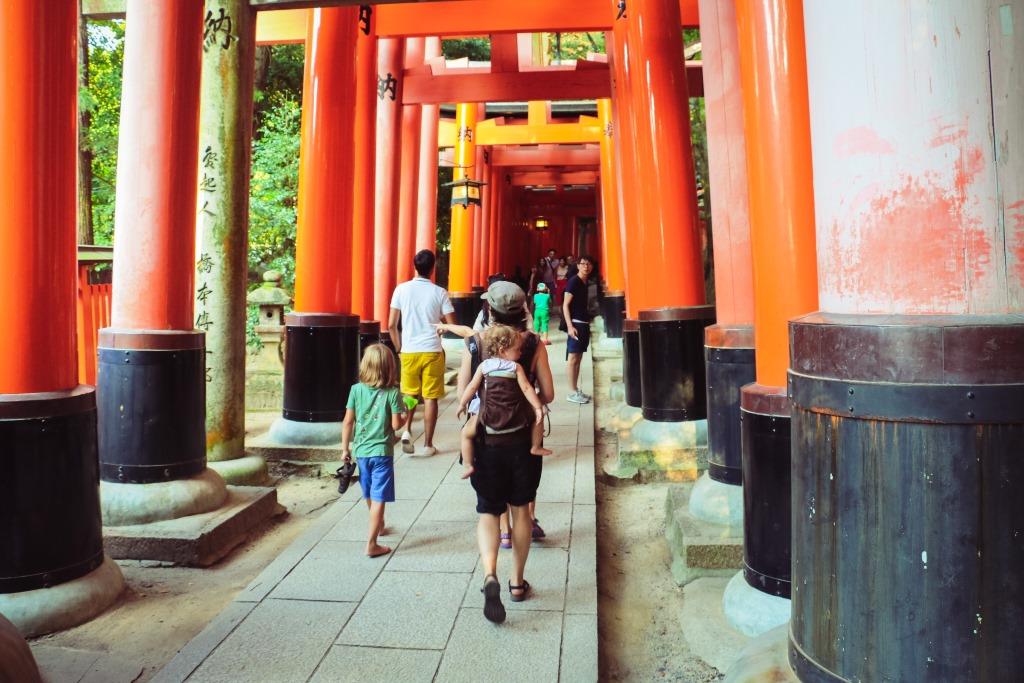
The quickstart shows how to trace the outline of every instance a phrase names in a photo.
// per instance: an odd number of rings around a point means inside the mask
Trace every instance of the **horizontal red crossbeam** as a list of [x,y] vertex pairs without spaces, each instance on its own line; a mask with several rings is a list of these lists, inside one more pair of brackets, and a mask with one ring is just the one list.
[[[588,100],[611,96],[610,75],[606,65],[591,65],[581,70],[553,70],[493,73],[475,73],[456,74],[457,69],[449,69],[445,74],[433,76],[421,73],[407,74],[404,84],[403,104],[438,104],[464,102],[514,102],[544,100]],[[688,62],[686,68],[689,96],[703,97],[702,67],[700,62]]]
[[531,172],[514,172],[510,174],[511,184],[515,186],[581,185],[592,185],[597,182],[598,174],[594,171],[535,171]]
[[[376,31],[382,36],[455,36],[480,35],[508,32],[547,32],[610,31],[616,13],[611,0],[568,0],[560,2],[552,0],[458,0],[454,1],[378,6]],[[682,26],[697,27],[699,23],[698,0],[680,0]]]
[[521,146],[509,148],[496,147],[492,149],[490,158],[492,166],[585,166],[598,167],[600,162],[600,148],[574,148],[555,146],[551,148],[533,148]]

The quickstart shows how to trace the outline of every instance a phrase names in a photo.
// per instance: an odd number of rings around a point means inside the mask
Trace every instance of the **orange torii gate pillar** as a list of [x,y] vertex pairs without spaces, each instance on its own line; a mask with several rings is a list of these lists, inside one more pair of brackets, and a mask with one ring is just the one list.
[[616,171],[612,101],[606,97],[597,101],[599,118],[603,132],[600,144],[601,160],[600,185],[600,207],[601,211],[600,230],[601,258],[605,289],[601,302],[605,331],[607,338],[621,340],[626,298],[620,229],[618,177]]
[[[909,16],[898,3],[867,0],[848,6],[805,3],[808,74],[818,246],[820,312],[791,322],[789,388],[792,404],[793,597],[788,659],[801,680],[1024,681],[1018,628],[1024,617],[1024,495],[1024,137],[1024,111],[1021,107],[1024,3],[934,3]],[[912,32],[923,40],[906,43]]]
[[632,125],[621,133],[634,141],[638,175],[622,179],[627,186],[624,192],[638,198],[637,223],[626,228],[627,278],[642,281],[627,309],[638,318],[624,327],[624,381],[635,386],[638,357],[642,419],[619,442],[618,470],[629,476],[633,469],[675,479],[696,479],[701,465],[699,455],[705,436],[706,399],[703,330],[714,321],[714,307],[705,304],[705,288],[697,211],[696,188],[690,139],[689,105],[683,64],[678,56],[682,51],[682,35],[672,27],[679,22],[679,6],[670,0],[632,0],[619,23],[626,22],[631,79],[624,104]]
[[352,94],[356,87],[356,46],[360,30],[357,7],[314,9],[309,23],[304,83],[296,248],[296,287],[294,312],[286,316],[286,343],[284,401],[282,415],[272,426],[269,435],[275,442],[302,445],[324,445],[338,442],[349,389],[357,380],[359,356],[359,315],[351,315],[351,246],[354,182],[353,143],[356,109]]
[[740,387],[755,381],[754,308],[743,105],[739,68],[734,0],[701,0],[704,82],[714,255],[717,324],[705,328],[705,354],[708,414],[707,419],[708,470],[695,485],[688,502],[688,511],[697,519],[726,527],[730,536],[741,540],[743,511],[740,404]]
[[374,6],[366,5],[360,7],[356,54],[355,130],[353,142],[353,182],[356,189],[353,196],[351,304],[351,311],[360,316],[360,350],[381,340],[381,321],[374,318],[375,230],[374,220],[376,199],[375,184],[377,93],[377,39],[375,34],[376,14]]
[[389,319],[391,298],[397,282],[396,258],[398,250],[398,230],[401,176],[400,154],[402,145],[401,104],[404,80],[403,76],[405,41],[399,38],[378,39],[377,105],[376,109],[374,238],[375,256],[373,274],[374,317],[382,324],[381,340],[391,346],[390,335],[386,328]]
[[[481,302],[479,290],[475,291],[473,279],[476,248],[474,230],[475,217],[479,210],[479,206],[451,206],[451,242],[449,264],[449,282],[448,287],[457,322],[463,325],[471,326],[480,310]],[[455,152],[454,180],[480,180],[474,137],[478,115],[478,105],[474,103],[459,103],[456,107],[456,122],[457,136]]]
[[727,584],[723,608],[730,623],[752,637],[787,621],[790,613],[790,403],[785,389],[788,360],[787,320],[817,309],[817,275],[806,69],[801,0],[770,0],[760,3],[738,3],[736,7],[740,68],[747,148],[750,224],[755,300],[754,329],[756,381],[740,389],[744,543],[743,569]]
[[101,613],[116,600],[124,585],[120,570],[103,552],[98,480],[96,394],[92,387],[78,385],[75,343],[76,196],[77,2],[56,3],[9,3],[0,14],[0,80],[5,88],[0,100],[0,144],[4,151],[3,180],[0,184],[0,199],[6,218],[0,225],[0,250],[6,261],[8,289],[5,333],[0,336],[0,450],[3,460],[5,499],[0,511],[0,610],[28,637],[75,626]]

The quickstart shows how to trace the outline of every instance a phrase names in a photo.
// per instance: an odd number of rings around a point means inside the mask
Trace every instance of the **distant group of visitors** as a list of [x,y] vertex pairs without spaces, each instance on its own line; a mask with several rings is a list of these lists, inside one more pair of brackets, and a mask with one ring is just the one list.
[[545,407],[554,400],[554,383],[546,349],[552,298],[558,299],[563,328],[567,333],[567,360],[571,392],[566,399],[581,404],[592,400],[578,389],[579,364],[590,343],[587,281],[594,267],[593,259],[585,256],[565,267],[560,290],[558,283],[563,262],[549,253],[543,275],[529,284],[534,309],[531,315],[524,289],[501,274],[492,275],[482,301],[482,310],[473,327],[457,325],[448,293],[430,280],[434,267],[434,253],[424,249],[415,255],[416,278],[397,286],[392,298],[388,329],[401,364],[383,343],[367,347],[360,362],[359,382],[350,391],[342,431],[342,449],[346,462],[358,460],[360,485],[370,513],[366,554],[371,557],[384,556],[392,550],[378,542],[384,531],[384,505],[395,500],[393,455],[395,442],[401,442],[404,453],[414,453],[410,427],[420,401],[424,407],[424,444],[416,454],[429,457],[437,452],[433,440],[438,414],[438,400],[444,396],[445,357],[440,335],[447,333],[464,338],[465,347],[458,375],[458,418],[467,417],[461,433],[462,478],[468,478],[477,495],[478,543],[484,575],[485,618],[498,624],[506,617],[496,571],[499,547],[513,550],[513,568],[507,585],[512,602],[526,600],[532,587],[523,576],[531,542],[545,535],[535,516],[536,493],[541,478],[543,457],[553,452],[543,447]]

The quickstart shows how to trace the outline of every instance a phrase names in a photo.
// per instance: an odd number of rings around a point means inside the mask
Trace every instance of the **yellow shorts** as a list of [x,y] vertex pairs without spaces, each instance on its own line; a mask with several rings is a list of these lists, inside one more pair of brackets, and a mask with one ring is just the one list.
[[418,352],[408,353],[402,352],[401,357],[401,392],[408,396],[420,396],[425,399],[442,399],[445,395],[444,381],[445,365],[445,356],[443,352]]

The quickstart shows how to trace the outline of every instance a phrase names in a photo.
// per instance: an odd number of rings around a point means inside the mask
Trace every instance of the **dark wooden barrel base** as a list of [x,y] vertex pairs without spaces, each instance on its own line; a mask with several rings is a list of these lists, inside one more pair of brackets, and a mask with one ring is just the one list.
[[35,394],[0,394],[0,450],[4,476],[4,502],[0,509],[0,536],[3,540],[3,549],[0,553],[0,593],[13,593],[51,587],[83,576],[100,566],[103,560],[98,479],[96,392],[93,387],[80,386],[70,391]]
[[793,420],[793,608],[790,661],[802,680],[1024,681],[1024,663],[1019,654],[1019,625],[1024,619],[1024,495],[1024,316],[859,316],[818,313],[790,322],[791,362],[789,381]]
[[625,294],[622,292],[607,292],[603,297],[601,303],[601,310],[604,321],[605,329],[605,333],[608,338],[621,338],[623,335],[623,327],[625,308]]
[[358,380],[360,325],[358,316],[339,314],[292,313],[285,316],[286,328],[286,348],[284,382],[284,404],[282,415],[285,419],[300,422],[340,422],[344,417],[350,386]]
[[381,325],[379,321],[360,321],[359,328],[359,357],[361,358],[364,350],[370,346],[381,342]]
[[[457,324],[469,327],[473,326],[477,316],[480,312],[482,305],[481,293],[475,291],[467,293],[454,293],[450,294],[450,299],[454,310],[454,314]],[[447,333],[445,338],[461,338],[457,335],[454,335]]]
[[395,346],[392,340],[391,341],[390,331],[386,329],[382,329],[380,333],[380,342],[389,348],[393,353],[397,353]]
[[136,484],[156,483],[189,478],[206,470],[205,394],[206,390],[205,355],[205,334],[200,331],[170,331],[120,330],[109,328],[100,331],[97,382],[100,478],[105,482]]
[[639,324],[637,320],[631,319],[625,319],[623,325],[623,378],[625,398],[625,404],[636,409],[641,407],[642,399],[640,364],[640,349]]
[[707,402],[704,354],[704,329],[715,322],[714,306],[693,306],[687,307],[648,309],[639,312],[640,369],[641,381],[641,404],[644,419],[656,422],[680,422],[707,418]]
[[742,388],[740,405],[744,515],[744,577],[749,585],[763,592],[787,599],[791,597],[791,576],[790,427],[791,423],[789,402],[783,388],[749,384]]
[[755,381],[753,334],[753,325],[713,325],[705,329],[705,356],[707,391],[708,447],[708,473],[710,478],[721,483],[736,485],[742,485],[741,431],[740,426],[740,388]]

